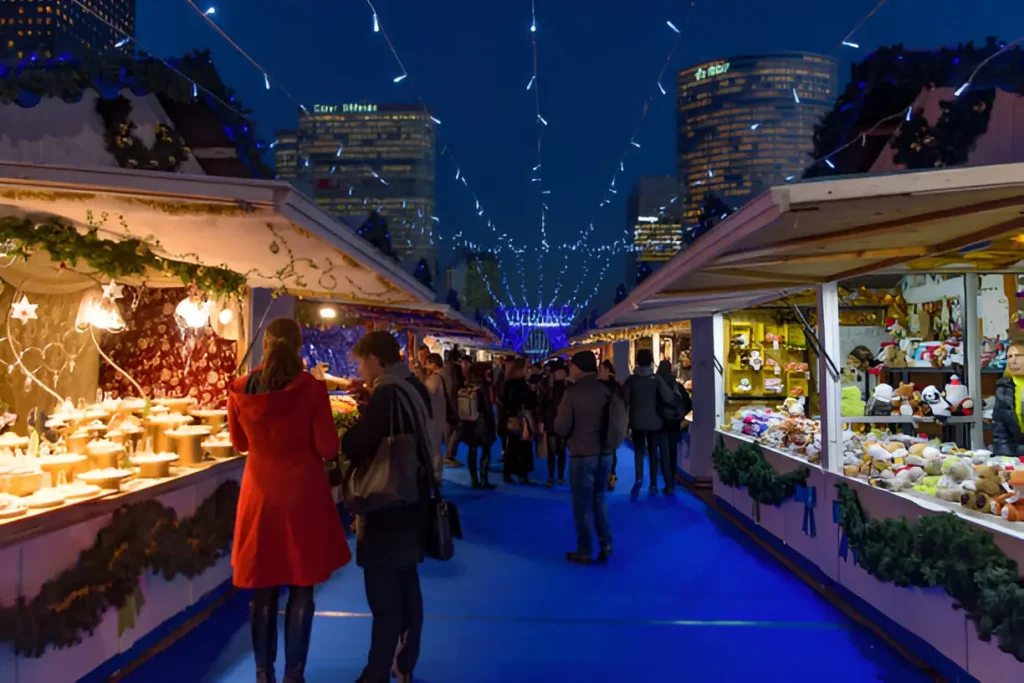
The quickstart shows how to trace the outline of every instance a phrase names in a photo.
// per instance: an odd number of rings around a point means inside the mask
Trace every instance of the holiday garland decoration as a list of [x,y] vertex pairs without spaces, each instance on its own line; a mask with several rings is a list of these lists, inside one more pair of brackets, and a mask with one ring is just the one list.
[[724,485],[734,488],[745,488],[749,496],[758,503],[777,506],[795,495],[799,486],[805,486],[809,470],[805,468],[799,468],[788,473],[780,474],[771,467],[756,444],[743,443],[735,452],[726,448],[723,438],[719,437],[712,454],[713,463],[719,479]]
[[[186,284],[194,284],[202,291],[216,298],[243,296],[246,285],[245,276],[223,267],[213,267],[162,258],[154,253],[147,242],[134,237],[117,240],[104,239],[98,234],[103,222],[90,221],[89,229],[83,234],[73,227],[51,219],[40,221],[8,216],[0,218],[0,243],[7,245],[6,256],[26,259],[32,252],[45,251],[51,260],[65,267],[74,268],[81,260],[97,273],[111,280],[135,277],[144,278],[151,269],[179,279]],[[153,247],[159,248],[158,241]]]
[[175,511],[153,499],[130,504],[116,511],[110,525],[101,530],[90,547],[81,552],[76,563],[42,586],[39,593],[30,599],[19,597],[16,605],[0,606],[0,642],[13,642],[16,654],[36,658],[41,657],[49,647],[65,648],[80,644],[84,635],[93,632],[99,625],[108,609],[121,609],[138,590],[141,577],[147,570],[171,580],[180,575],[190,578],[200,575],[230,553],[239,488],[236,481],[227,481],[220,485],[211,496],[201,503],[193,516],[179,520]]
[[80,101],[87,90],[92,89],[103,99],[115,99],[125,89],[138,96],[154,93],[163,101],[181,105],[199,105],[215,112],[229,137],[235,145],[239,157],[254,177],[273,178],[273,171],[260,159],[262,144],[256,140],[252,124],[246,117],[252,113],[241,104],[233,90],[225,86],[215,68],[209,50],[192,52],[179,59],[169,59],[163,62],[147,54],[107,56],[101,59],[78,60],[65,56],[48,59],[23,60],[12,67],[0,65],[0,105],[13,104],[27,108],[35,106],[43,97],[55,97],[71,104]]
[[155,141],[151,147],[147,145],[134,133],[136,126],[130,119],[133,104],[127,99],[120,95],[112,99],[96,99],[96,110],[104,123],[104,139],[106,148],[122,168],[153,170],[169,172],[177,172],[191,152],[181,136],[170,127],[162,123],[158,123],[155,128]]
[[913,525],[904,518],[876,520],[867,519],[855,491],[846,483],[835,484],[838,491],[838,520],[859,565],[878,580],[904,587],[942,587],[955,601],[954,609],[963,609],[974,624],[980,639],[987,642],[995,637],[1001,650],[1024,662],[1024,581],[1020,577],[1017,564],[996,545],[991,533],[980,531],[954,513],[924,515]]

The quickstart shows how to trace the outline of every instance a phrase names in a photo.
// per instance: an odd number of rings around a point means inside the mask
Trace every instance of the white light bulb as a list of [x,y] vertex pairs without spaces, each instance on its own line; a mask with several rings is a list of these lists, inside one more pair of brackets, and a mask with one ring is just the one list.
[[324,306],[319,310],[319,314],[322,319],[328,320],[332,320],[337,318],[337,311],[333,308],[328,306]]
[[216,14],[216,8],[211,6],[206,10],[204,14],[207,16],[211,16]]
[[228,325],[233,321],[234,315],[232,309],[226,308],[219,312],[218,317],[218,321],[223,325]]

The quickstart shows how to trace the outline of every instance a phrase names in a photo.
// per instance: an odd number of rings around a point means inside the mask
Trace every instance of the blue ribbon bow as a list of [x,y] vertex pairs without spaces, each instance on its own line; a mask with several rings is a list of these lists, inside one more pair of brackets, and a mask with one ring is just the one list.
[[796,487],[795,494],[796,501],[804,503],[804,512],[802,528],[805,534],[812,538],[816,537],[816,527],[814,511],[816,504],[816,487],[800,485]]
[[[839,556],[845,561],[847,560],[849,549],[849,542],[848,537],[844,529],[840,526],[840,534]],[[839,505],[838,501],[833,501],[833,520],[837,525],[840,524],[840,518]],[[855,550],[853,552],[853,561],[856,566],[857,563],[857,554]]]

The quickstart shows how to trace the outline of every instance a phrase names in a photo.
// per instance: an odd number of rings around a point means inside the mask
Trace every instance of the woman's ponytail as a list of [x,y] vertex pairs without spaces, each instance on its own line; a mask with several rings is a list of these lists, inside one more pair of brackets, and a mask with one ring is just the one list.
[[262,382],[267,391],[276,391],[285,388],[303,372],[303,364],[301,356],[302,338],[301,328],[295,320],[288,318],[278,318],[271,321],[265,332],[264,342],[265,348],[263,361]]

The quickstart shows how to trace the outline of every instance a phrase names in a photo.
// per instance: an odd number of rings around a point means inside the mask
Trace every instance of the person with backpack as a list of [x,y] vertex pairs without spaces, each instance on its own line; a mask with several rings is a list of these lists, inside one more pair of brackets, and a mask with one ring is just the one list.
[[670,360],[662,360],[658,365],[657,375],[669,389],[672,395],[672,402],[660,404],[663,427],[661,434],[662,455],[661,460],[662,472],[665,485],[663,493],[667,495],[674,495],[676,461],[684,427],[684,419],[692,409],[692,403],[688,392],[677,380]]
[[[568,561],[576,564],[607,563],[612,553],[612,537],[606,501],[607,485],[613,454],[625,437],[627,421],[625,404],[617,394],[611,391],[598,380],[596,356],[590,351],[581,351],[572,356],[569,372],[572,382],[559,405],[554,422],[554,433],[568,441],[571,492],[577,539],[577,548],[566,555]],[[599,545],[596,561],[593,554],[593,538],[595,530]]]
[[489,368],[488,363],[474,363],[469,367],[467,385],[458,392],[458,410],[461,427],[462,440],[468,446],[468,456],[467,460],[473,488],[491,490],[497,487],[489,482],[489,471],[492,445],[497,439],[495,417],[488,384],[486,379]]
[[560,487],[565,485],[564,479],[567,453],[565,440],[554,432],[554,422],[558,408],[565,394],[567,382],[567,369],[563,360],[559,359],[548,364],[546,369],[550,372],[550,376],[546,381],[540,398],[541,404],[541,417],[544,428],[543,433],[540,437],[546,439],[549,478],[546,485],[549,489],[555,485],[556,467],[558,476],[557,482]]
[[659,432],[663,429],[664,424],[660,414],[661,404],[671,404],[672,396],[667,385],[653,373],[653,352],[649,349],[638,349],[635,355],[635,371],[626,381],[623,387],[624,399],[628,412],[634,450],[635,481],[630,494],[635,498],[639,493],[644,483],[643,469],[645,454],[649,459],[649,470],[650,476],[649,491],[652,496],[658,494],[657,478],[661,460]]

